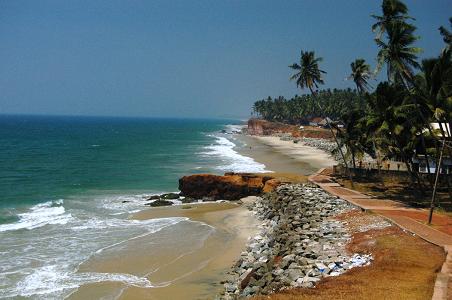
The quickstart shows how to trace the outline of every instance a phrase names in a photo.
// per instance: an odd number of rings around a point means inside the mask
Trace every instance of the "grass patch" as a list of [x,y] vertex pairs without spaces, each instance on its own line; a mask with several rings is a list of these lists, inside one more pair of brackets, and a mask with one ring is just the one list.
[[[370,195],[378,199],[389,199],[402,202],[416,208],[425,208],[430,206],[432,191],[427,189],[423,195],[410,181],[387,175],[373,176],[370,178],[363,175],[361,176],[355,176],[354,180],[353,189],[349,179],[342,176],[333,175],[336,181],[345,187]],[[444,188],[437,191],[436,202],[436,207],[440,209],[443,213],[452,212],[452,203],[449,192]]]

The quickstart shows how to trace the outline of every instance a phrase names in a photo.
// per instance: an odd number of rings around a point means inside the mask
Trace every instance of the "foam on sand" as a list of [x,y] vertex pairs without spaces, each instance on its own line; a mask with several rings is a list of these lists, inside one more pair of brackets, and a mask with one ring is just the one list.
[[17,296],[28,297],[36,295],[51,295],[57,298],[63,295],[64,290],[75,289],[84,284],[103,282],[120,282],[129,286],[133,286],[145,288],[149,288],[154,287],[150,281],[146,278],[129,274],[113,273],[98,273],[92,272],[71,274],[70,272],[61,271],[63,268],[59,265],[51,265],[35,269],[31,274],[27,276],[21,281],[17,285],[15,289],[5,293],[0,292],[0,296],[5,297],[13,297]]

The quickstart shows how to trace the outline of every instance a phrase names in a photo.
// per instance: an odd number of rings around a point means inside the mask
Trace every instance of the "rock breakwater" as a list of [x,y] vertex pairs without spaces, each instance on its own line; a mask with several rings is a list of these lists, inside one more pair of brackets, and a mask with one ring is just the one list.
[[257,198],[249,207],[261,221],[260,228],[260,233],[250,239],[247,245],[247,249],[243,252],[223,283],[225,288],[223,293],[216,299],[239,299],[258,294],[268,294],[278,290],[293,287],[314,287],[315,283],[327,276],[336,276],[355,266],[368,265],[372,259],[371,255],[348,254],[345,247],[351,236],[347,231],[342,221],[336,220],[333,216],[355,209],[348,202],[328,194],[318,187],[305,184],[285,184],[278,187],[274,191]]
[[337,144],[333,141],[325,139],[313,138],[301,138],[299,141],[304,145],[316,148],[324,151],[330,154],[336,161],[340,161],[342,160],[340,154],[337,150]]

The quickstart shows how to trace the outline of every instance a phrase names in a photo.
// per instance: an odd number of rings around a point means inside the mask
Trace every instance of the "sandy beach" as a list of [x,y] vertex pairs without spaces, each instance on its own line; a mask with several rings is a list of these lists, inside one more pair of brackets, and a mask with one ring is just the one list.
[[[135,274],[141,276],[147,272],[152,271],[147,277],[151,283],[155,283],[160,287],[150,288],[143,288],[123,285],[119,283],[107,283],[83,285],[69,299],[86,299],[95,295],[97,299],[105,296],[117,299],[211,299],[213,295],[219,293],[223,287],[221,283],[230,267],[244,249],[247,240],[256,230],[254,217],[244,206],[233,203],[206,203],[202,204],[191,204],[168,207],[154,208],[142,211],[134,215],[134,219],[140,220],[171,217],[188,217],[191,221],[211,225],[214,229],[211,235],[194,251],[186,253],[182,256],[178,256],[176,249],[166,249],[166,251],[157,251],[159,255],[150,255],[150,249],[145,246],[141,247],[137,246],[127,250],[124,257],[112,257],[103,255],[95,257],[80,267],[80,272],[99,272]],[[154,248],[159,246],[154,244]],[[158,239],[158,235],[154,238]]]
[[240,154],[251,157],[260,163],[266,164],[267,170],[280,173],[290,173],[306,175],[313,174],[321,168],[333,166],[335,163],[334,159],[327,153],[321,150],[290,141],[285,141],[275,136],[260,136],[238,135],[237,138],[248,146],[237,150]]

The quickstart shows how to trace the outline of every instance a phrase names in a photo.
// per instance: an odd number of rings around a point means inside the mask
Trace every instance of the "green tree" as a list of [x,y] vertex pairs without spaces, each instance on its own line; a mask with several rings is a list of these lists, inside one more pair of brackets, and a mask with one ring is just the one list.
[[320,84],[325,84],[322,78],[322,74],[326,74],[326,72],[319,69],[319,63],[324,59],[320,57],[316,58],[314,51],[308,51],[304,52],[302,49],[300,57],[300,64],[295,63],[289,66],[289,67],[297,72],[291,76],[289,80],[295,80],[298,88],[302,89],[308,88],[313,96],[315,93],[314,88],[318,88]]
[[371,75],[370,66],[366,63],[364,59],[356,59],[355,61],[351,63],[351,68],[352,72],[348,78],[349,79],[353,80],[359,93],[363,93],[367,91],[370,87],[369,83],[368,82],[371,77]]
[[346,155],[351,158],[354,170],[356,168],[356,156],[362,156],[367,143],[366,141],[366,136],[363,130],[363,120],[362,111],[358,109],[354,109],[345,113],[341,118],[344,124],[343,130],[337,127],[338,136],[341,141],[346,147],[347,151]]
[[[291,76],[289,80],[295,80],[298,88],[299,87],[302,89],[307,88],[310,90],[314,100],[317,100],[317,94],[314,88],[317,89],[320,84],[325,84],[321,75],[327,73],[319,68],[319,64],[323,59],[320,57],[315,57],[314,51],[306,51],[306,52],[302,50],[300,57],[300,64],[295,63],[289,66],[289,67],[297,72]],[[352,179],[345,156],[340,145],[332,127],[330,123],[327,118],[325,118],[324,111],[319,101],[316,101],[317,106],[318,106],[323,118],[327,120],[327,123],[337,145],[345,166],[348,173],[351,181]]]
[[[444,41],[444,42],[448,45],[449,49],[452,43],[452,34],[449,30],[442,26],[441,25],[439,29]],[[450,18],[449,19],[449,23],[452,28],[452,17]]]
[[387,77],[389,82],[403,84],[407,89],[413,81],[413,69],[418,69],[420,66],[417,60],[417,56],[421,51],[421,49],[417,47],[413,47],[413,45],[419,38],[413,34],[417,27],[409,24],[401,22],[391,22],[387,28],[387,40],[385,41],[379,37],[374,40],[380,49],[377,55],[377,67],[376,72],[379,72],[384,65],[386,65],[387,71]]
[[377,33],[377,38],[380,39],[390,25],[395,22],[404,22],[409,19],[414,19],[408,16],[408,9],[406,5],[402,2],[398,0],[383,0],[381,7],[383,15],[381,16],[376,15],[372,15],[373,18],[376,19],[376,23],[372,27],[372,31]]
[[[367,120],[366,125],[369,130],[375,137],[375,142],[382,153],[388,158],[395,158],[404,162],[411,177],[419,183],[419,187],[423,188],[416,168],[413,168],[413,161],[414,151],[418,142],[417,133],[421,131],[423,126],[419,119],[419,115],[413,105],[408,101],[410,97],[407,91],[399,85],[392,85],[387,82],[379,84],[374,94],[368,96],[368,103],[369,109],[367,113]],[[419,124],[414,127],[413,124]]]

